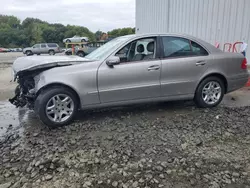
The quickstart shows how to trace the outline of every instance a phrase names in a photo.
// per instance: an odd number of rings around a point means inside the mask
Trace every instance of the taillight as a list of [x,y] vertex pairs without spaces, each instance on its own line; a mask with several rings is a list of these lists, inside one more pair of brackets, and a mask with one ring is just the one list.
[[241,68],[243,69],[247,69],[247,59],[245,57],[243,61],[242,60]]

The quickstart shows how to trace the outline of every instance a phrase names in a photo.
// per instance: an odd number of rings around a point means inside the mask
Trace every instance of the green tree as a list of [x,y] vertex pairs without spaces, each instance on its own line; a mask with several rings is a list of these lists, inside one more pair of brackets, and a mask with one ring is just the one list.
[[[45,42],[53,42],[57,43],[63,47],[63,39],[72,37],[76,35],[87,37],[92,41],[100,40],[101,36],[103,35],[103,31],[98,31],[94,33],[89,30],[88,28],[80,26],[70,25],[66,26],[58,23],[54,24],[49,23],[35,18],[27,18],[21,23],[20,19],[14,16],[0,15],[0,43],[1,47],[25,47],[30,46],[36,43]],[[116,37],[130,34],[135,33],[135,28],[119,28],[108,32],[109,37]]]

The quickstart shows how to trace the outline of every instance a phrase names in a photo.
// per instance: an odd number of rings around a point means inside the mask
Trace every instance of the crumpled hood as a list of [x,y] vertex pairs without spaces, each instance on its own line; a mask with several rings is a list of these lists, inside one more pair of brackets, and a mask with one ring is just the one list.
[[12,67],[14,74],[15,75],[23,71],[28,71],[35,70],[43,68],[46,68],[58,66],[63,66],[70,65],[78,63],[90,61],[88,59],[75,56],[30,56],[26,57],[20,57],[15,60]]

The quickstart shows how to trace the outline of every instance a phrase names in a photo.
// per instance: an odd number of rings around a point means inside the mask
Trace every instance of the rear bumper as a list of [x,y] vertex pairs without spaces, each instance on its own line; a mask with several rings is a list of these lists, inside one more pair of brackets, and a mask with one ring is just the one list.
[[247,83],[249,78],[249,75],[245,74],[247,75],[245,75],[242,77],[234,79],[228,79],[228,86],[227,93],[237,90],[246,86]]

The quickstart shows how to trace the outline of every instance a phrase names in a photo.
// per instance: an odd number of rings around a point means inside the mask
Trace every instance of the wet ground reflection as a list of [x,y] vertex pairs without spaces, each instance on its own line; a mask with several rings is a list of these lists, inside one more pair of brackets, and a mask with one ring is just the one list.
[[10,134],[14,134],[15,133],[19,134],[19,136],[22,136],[24,131],[24,125],[28,125],[37,123],[38,120],[33,112],[25,108],[16,108],[11,104],[7,101],[0,101],[0,139],[2,139]]

